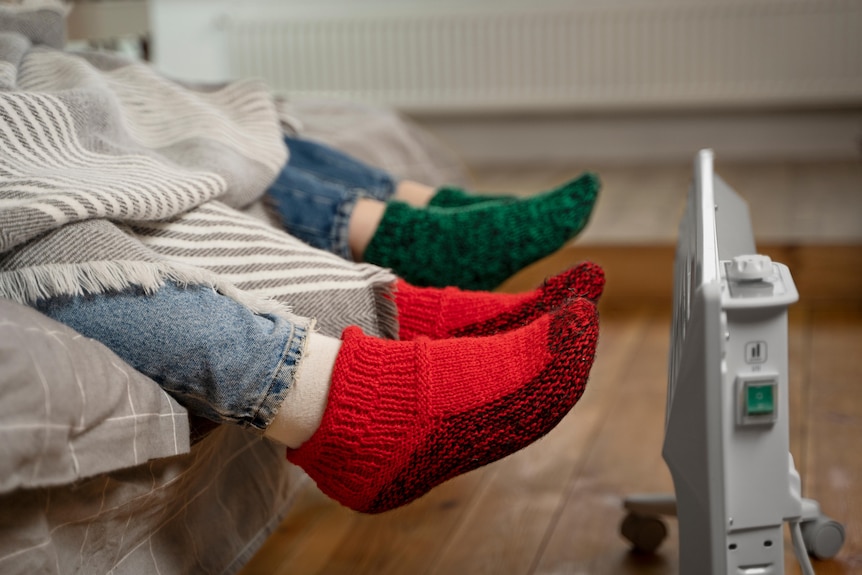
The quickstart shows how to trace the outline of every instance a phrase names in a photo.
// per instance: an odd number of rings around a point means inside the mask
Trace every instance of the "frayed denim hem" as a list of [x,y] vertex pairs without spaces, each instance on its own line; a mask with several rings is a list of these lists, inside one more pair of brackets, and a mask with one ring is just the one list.
[[292,328],[284,347],[284,351],[275,368],[271,378],[271,385],[263,397],[259,407],[254,415],[247,425],[261,431],[265,430],[271,423],[285,399],[287,393],[293,384],[299,364],[304,354],[308,335],[308,327],[292,324]]

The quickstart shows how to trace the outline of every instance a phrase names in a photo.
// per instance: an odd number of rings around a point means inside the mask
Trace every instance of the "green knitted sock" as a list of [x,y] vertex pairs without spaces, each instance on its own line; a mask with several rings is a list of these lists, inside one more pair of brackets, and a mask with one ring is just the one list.
[[452,286],[470,290],[491,290],[522,268],[555,251],[583,229],[592,211],[600,186],[597,176],[588,173],[551,191],[532,197],[510,202],[492,202],[457,208],[415,208],[400,202],[389,202],[380,224],[364,254],[364,261],[389,268],[412,285],[441,287]]
[[517,196],[480,194],[472,193],[466,191],[460,188],[449,186],[444,186],[436,190],[429,202],[427,206],[448,208],[455,207],[464,207],[488,202],[501,201],[506,202],[516,200]]

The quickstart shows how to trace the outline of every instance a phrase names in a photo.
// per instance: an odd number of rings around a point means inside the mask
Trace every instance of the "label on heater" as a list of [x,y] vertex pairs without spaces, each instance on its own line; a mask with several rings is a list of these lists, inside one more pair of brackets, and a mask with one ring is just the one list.
[[764,363],[767,359],[767,351],[768,349],[767,342],[763,341],[752,341],[745,344],[745,362],[751,364],[755,364]]

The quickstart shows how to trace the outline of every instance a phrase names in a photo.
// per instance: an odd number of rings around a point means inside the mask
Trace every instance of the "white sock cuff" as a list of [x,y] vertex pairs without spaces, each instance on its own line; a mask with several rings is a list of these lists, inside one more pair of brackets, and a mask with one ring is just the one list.
[[305,351],[298,367],[294,382],[288,391],[273,421],[264,433],[267,437],[285,444],[292,448],[297,448],[312,436],[319,426],[326,408],[334,365],[341,346],[341,340],[312,332],[309,333]]

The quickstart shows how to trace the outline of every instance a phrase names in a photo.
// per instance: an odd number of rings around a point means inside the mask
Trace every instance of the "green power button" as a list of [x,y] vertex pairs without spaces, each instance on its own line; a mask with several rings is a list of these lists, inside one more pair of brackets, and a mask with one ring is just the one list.
[[749,384],[746,389],[746,408],[748,416],[767,415],[773,414],[775,409],[774,402],[774,384],[770,383],[762,385],[754,384]]

